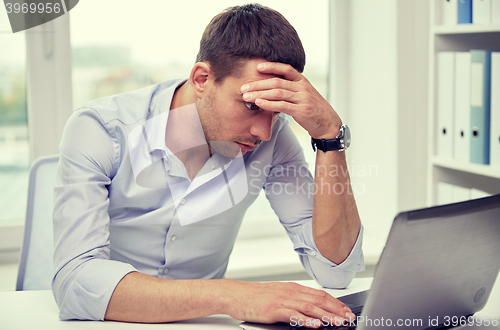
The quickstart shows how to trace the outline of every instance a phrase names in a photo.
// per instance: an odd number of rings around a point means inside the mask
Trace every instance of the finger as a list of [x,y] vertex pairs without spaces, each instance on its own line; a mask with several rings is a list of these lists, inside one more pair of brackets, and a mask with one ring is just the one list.
[[257,70],[262,73],[281,75],[285,77],[285,79],[292,81],[296,81],[301,80],[303,76],[296,70],[292,66],[288,64],[276,62],[262,62],[257,65]]
[[332,320],[332,323],[342,325],[343,321],[348,321],[348,318],[343,317],[332,313],[330,313],[319,307],[314,305],[314,304],[302,301],[294,300],[287,300],[283,302],[283,307],[289,309],[294,310],[308,317],[321,320],[324,319]]
[[266,110],[274,112],[282,112],[289,115],[293,117],[296,112],[300,109],[298,109],[298,105],[285,101],[270,101],[265,99],[257,98],[254,103],[260,108],[264,110]]
[[355,316],[349,308],[334,298],[333,302],[332,300],[328,299],[328,294],[327,296],[321,295],[314,295],[306,293],[302,293],[298,295],[293,299],[306,302],[314,305],[315,306],[320,308],[325,311],[341,317],[347,319],[351,318],[355,318]]
[[297,326],[299,325],[308,328],[318,328],[323,325],[321,320],[307,316],[295,310],[288,309],[284,308],[280,308],[277,312],[278,313],[277,322],[281,322],[288,323],[293,326]]
[[298,294],[304,294],[324,298],[339,308],[343,308],[349,312],[353,312],[346,304],[339,300],[334,297],[324,290],[309,287],[293,282],[282,282],[280,283],[276,283],[277,287],[282,288],[286,290],[284,294],[287,296],[292,297],[297,300]]
[[247,83],[241,86],[240,90],[242,93],[254,91],[259,91],[275,89],[285,89],[294,92],[298,92],[300,87],[296,82],[291,81],[275,77],[275,78],[264,79]]
[[274,90],[255,92],[250,92],[244,93],[242,97],[243,97],[244,101],[249,102],[255,102],[256,99],[264,99],[272,101],[277,101],[282,100],[294,103],[298,103],[299,99],[297,94],[286,90],[280,89],[272,89]]
[[312,288],[303,286],[300,291],[301,293],[305,293],[318,296],[324,297],[328,300],[332,302],[337,306],[344,308],[351,312],[351,310],[346,304],[339,300],[334,297],[328,293],[326,291]]

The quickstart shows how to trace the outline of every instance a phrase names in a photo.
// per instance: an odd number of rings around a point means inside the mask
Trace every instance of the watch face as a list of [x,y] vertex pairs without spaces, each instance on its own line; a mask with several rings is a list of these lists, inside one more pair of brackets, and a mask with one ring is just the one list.
[[343,136],[341,141],[343,145],[343,149],[348,149],[351,143],[351,135],[349,127],[346,125],[344,125],[342,126],[343,130]]

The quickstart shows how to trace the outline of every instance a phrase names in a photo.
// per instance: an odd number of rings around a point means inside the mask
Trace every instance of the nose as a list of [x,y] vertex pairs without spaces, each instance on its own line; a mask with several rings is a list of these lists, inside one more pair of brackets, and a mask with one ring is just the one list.
[[255,115],[252,121],[252,125],[250,129],[250,133],[254,136],[263,141],[268,141],[271,137],[271,129],[273,125],[276,121],[279,115],[278,113],[270,112],[272,111],[260,110],[263,112],[256,116]]

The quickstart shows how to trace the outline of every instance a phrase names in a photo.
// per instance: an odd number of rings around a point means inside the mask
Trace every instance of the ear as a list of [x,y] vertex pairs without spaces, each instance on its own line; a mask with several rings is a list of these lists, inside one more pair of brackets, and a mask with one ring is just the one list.
[[206,62],[198,62],[193,66],[190,76],[190,80],[189,80],[194,92],[200,100],[206,92],[212,82],[213,74],[209,64]]

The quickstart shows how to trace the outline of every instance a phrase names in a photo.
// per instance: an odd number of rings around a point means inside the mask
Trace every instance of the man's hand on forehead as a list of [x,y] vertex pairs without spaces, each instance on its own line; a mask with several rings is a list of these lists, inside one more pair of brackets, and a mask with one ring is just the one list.
[[308,131],[311,136],[317,139],[331,139],[336,137],[342,122],[340,118],[330,105],[310,83],[304,76],[288,64],[272,62],[262,62],[255,67],[261,73],[282,76],[283,78],[275,77],[252,82],[243,85],[240,90],[243,94],[243,99],[247,102],[256,104],[260,109],[276,112],[283,112],[293,117],[302,127]]

